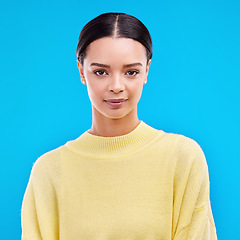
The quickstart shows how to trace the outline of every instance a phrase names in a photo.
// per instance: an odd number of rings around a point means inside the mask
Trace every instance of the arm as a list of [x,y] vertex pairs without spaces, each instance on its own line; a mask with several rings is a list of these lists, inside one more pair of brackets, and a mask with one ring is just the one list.
[[34,165],[31,174],[30,178],[24,197],[22,205],[22,212],[21,216],[22,224],[22,240],[53,240],[58,239],[58,213],[57,200],[55,186],[53,178],[52,179],[51,163],[50,159],[44,157],[40,157]]
[[178,151],[179,157],[179,161],[176,167],[176,172],[174,184],[174,200],[173,237],[174,240],[215,240],[217,239],[215,226],[210,203],[209,192],[209,179],[208,168],[204,154],[199,145],[194,141],[188,138],[186,138],[181,140]]
[[22,215],[21,213],[22,221],[22,240],[34,239],[37,240],[42,240],[39,224],[38,219],[36,205],[34,194],[32,181],[30,180],[27,187],[24,197],[22,207]]

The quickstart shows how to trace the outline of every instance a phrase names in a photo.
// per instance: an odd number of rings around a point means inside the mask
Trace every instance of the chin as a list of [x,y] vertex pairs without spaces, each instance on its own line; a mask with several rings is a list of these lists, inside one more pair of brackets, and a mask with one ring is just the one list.
[[123,112],[121,113],[116,111],[115,114],[113,111],[112,113],[106,112],[101,114],[104,115],[106,118],[115,120],[122,119],[128,115],[129,115],[130,112],[124,113]]
[[94,108],[96,112],[97,112],[99,113],[95,116],[98,116],[99,114],[108,119],[117,120],[125,118],[127,116],[132,113],[133,110],[129,109],[130,108],[126,109],[123,108],[119,109],[106,109]]
[[104,116],[110,119],[116,120],[124,118],[126,115],[106,115]]

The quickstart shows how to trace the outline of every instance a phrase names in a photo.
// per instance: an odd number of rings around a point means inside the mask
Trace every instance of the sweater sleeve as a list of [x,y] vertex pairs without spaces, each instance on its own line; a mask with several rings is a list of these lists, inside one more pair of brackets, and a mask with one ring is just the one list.
[[27,186],[23,200],[22,207],[21,217],[22,225],[22,240],[54,240],[58,239],[58,212],[56,191],[54,178],[56,178],[56,171],[54,168],[52,159],[48,158],[53,154],[45,154],[38,159],[35,163],[32,169],[29,181]]
[[217,240],[216,230],[211,209],[209,189],[209,177],[208,168],[204,153],[198,144],[193,140],[184,136],[180,141],[178,152],[179,159],[176,165],[174,185],[173,219],[173,240]]

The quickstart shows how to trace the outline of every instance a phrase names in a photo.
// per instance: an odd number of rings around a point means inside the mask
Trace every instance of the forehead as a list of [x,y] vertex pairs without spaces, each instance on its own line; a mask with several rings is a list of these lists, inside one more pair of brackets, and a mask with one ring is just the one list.
[[109,64],[109,61],[113,62],[115,61],[120,63],[121,62],[126,62],[130,63],[134,61],[139,61],[143,63],[147,60],[145,47],[142,44],[135,40],[128,38],[119,38],[103,37],[105,38],[98,39],[94,41],[88,46],[85,59],[84,61],[88,61],[89,62],[93,61],[104,62],[108,62]]

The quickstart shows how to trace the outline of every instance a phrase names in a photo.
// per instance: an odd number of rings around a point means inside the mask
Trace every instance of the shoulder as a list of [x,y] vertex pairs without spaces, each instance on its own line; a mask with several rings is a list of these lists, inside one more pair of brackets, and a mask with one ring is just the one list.
[[158,130],[158,137],[156,140],[156,147],[159,149],[163,150],[172,156],[172,160],[173,160],[179,169],[180,167],[187,168],[187,167],[191,168],[194,166],[198,166],[202,168],[206,168],[207,166],[205,155],[199,143],[195,140],[187,136],[180,134],[176,133],[166,132],[162,130]]
[[54,149],[47,152],[43,154],[39,157],[37,159],[34,163],[31,172],[31,178],[34,177],[38,177],[43,179],[45,177],[52,176],[58,174],[59,170],[59,166],[61,158],[61,151],[63,147],[64,146],[60,146],[60,147]]
[[190,138],[186,136],[180,135],[177,150],[177,154],[179,155],[179,159],[187,163],[193,167],[193,166],[201,168],[206,168],[207,166],[205,155],[201,147],[198,142],[197,142],[193,139]]
[[202,150],[199,144],[193,139],[187,136],[181,134],[169,132],[166,132],[162,130],[155,129],[156,133],[157,131],[158,138],[158,142],[162,144],[167,144],[171,146],[172,148],[176,148],[176,149],[180,154],[183,153],[188,153],[193,154],[197,152],[202,152]]
[[189,156],[200,155],[204,155],[203,151],[198,142],[191,138],[187,136],[181,134],[175,133],[171,133],[165,132],[160,130],[160,132],[164,132],[162,134],[162,136],[166,142],[168,142],[171,146],[175,148],[177,154],[180,156],[184,155],[184,156],[188,155]]
[[181,156],[192,156],[193,158],[196,157],[205,158],[203,151],[198,142],[191,138],[183,135],[178,134],[178,140],[177,149],[177,153]]
[[204,152],[198,142],[191,138],[180,134],[174,134],[177,139],[178,139],[177,142],[175,150],[176,159],[175,172],[175,177],[180,179],[184,176],[189,177],[189,181],[195,179],[195,180],[200,182],[204,179],[208,180],[208,168],[207,163]]

